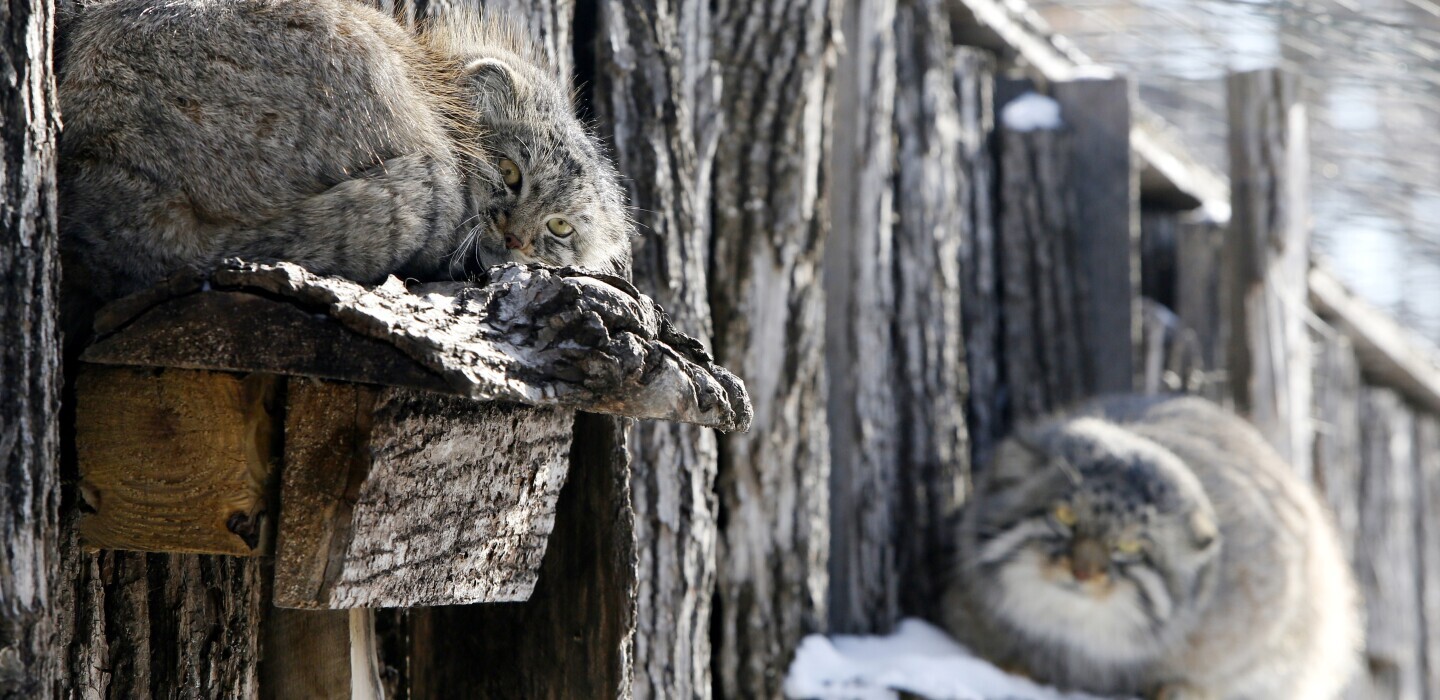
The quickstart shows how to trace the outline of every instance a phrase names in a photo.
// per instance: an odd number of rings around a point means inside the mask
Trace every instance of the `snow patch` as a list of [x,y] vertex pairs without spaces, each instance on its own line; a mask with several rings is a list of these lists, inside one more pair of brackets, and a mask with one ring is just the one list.
[[1023,94],[1011,101],[1002,109],[1001,120],[1006,129],[1017,132],[1028,132],[1038,130],[1054,130],[1062,127],[1061,111],[1059,103],[1053,99],[1032,91]]
[[802,640],[786,678],[784,689],[786,696],[795,700],[897,700],[901,691],[935,700],[1100,700],[1096,697],[1080,694],[1066,694],[1005,672],[976,657],[936,627],[917,619],[901,620],[895,632],[887,636],[835,636],[811,635]]

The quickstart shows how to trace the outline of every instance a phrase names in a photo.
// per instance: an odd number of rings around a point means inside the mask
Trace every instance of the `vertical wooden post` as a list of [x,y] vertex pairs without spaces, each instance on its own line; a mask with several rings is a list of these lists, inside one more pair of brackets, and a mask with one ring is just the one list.
[[1085,355],[1084,365],[1090,393],[1127,392],[1133,390],[1135,353],[1138,346],[1139,248],[1138,170],[1133,167],[1130,145],[1132,87],[1126,78],[1056,82],[1052,94],[1059,103],[1070,139],[1066,187],[1073,201],[1075,219],[1069,224],[1074,236],[1072,248],[1082,293],[1078,316]]
[[994,206],[996,173],[992,143],[995,129],[994,58],[985,50],[959,46],[953,54],[953,83],[956,91],[959,122],[959,162],[968,179],[968,193],[964,195],[966,224],[961,249],[963,331],[969,392],[966,415],[974,465],[982,465],[988,460],[990,448],[1002,437],[1004,418],[998,400],[1000,393],[1000,315],[996,219]]
[[1183,327],[1195,332],[1204,375],[1199,393],[1212,400],[1227,404],[1231,402],[1225,365],[1229,326],[1227,292],[1224,269],[1225,227],[1208,220],[1182,221],[1178,230],[1176,311]]
[[894,310],[893,187],[895,160],[892,118],[896,92],[895,0],[851,0],[844,2],[843,31],[848,43],[836,71],[832,172],[831,229],[825,252],[826,322],[825,339],[831,462],[830,624],[837,633],[886,631],[899,617],[896,554],[890,533],[898,513],[897,474],[898,420],[892,328]]
[[718,481],[722,521],[715,638],[717,642],[716,688],[723,698],[779,697],[784,672],[802,636],[825,628],[829,538],[828,445],[823,354],[824,320],[821,268],[828,218],[830,116],[839,4],[823,0],[788,0],[776,3],[722,0],[715,3],[713,38],[724,89],[718,110],[726,131],[714,158],[711,207],[714,217],[710,296],[715,327],[715,350],[720,362],[744,378],[757,411],[750,431],[721,439]]
[[59,667],[52,633],[55,620],[51,595],[58,559],[60,365],[55,140],[58,124],[52,62],[55,4],[50,0],[7,0],[5,34],[0,40],[0,62],[6,77],[0,84],[0,236],[0,323],[6,337],[0,343],[0,517],[0,621],[0,697],[38,697],[50,691]]
[[896,298],[892,321],[897,369],[896,385],[898,462],[897,488],[898,505],[886,532],[897,553],[902,611],[938,620],[939,602],[949,569],[943,555],[953,546],[950,523],[965,496],[969,474],[969,448],[963,410],[967,392],[962,325],[961,247],[970,227],[971,183],[963,166],[962,118],[954,78],[953,52],[945,3],[935,0],[901,0],[896,25],[898,77],[894,127],[899,148],[896,208],[894,285]]
[[1248,415],[1276,449],[1305,478],[1311,475],[1310,379],[1311,375],[1310,345],[1305,327],[1309,259],[1308,166],[1306,119],[1297,77],[1275,69],[1233,74],[1228,78],[1229,147],[1231,172],[1232,218],[1226,253],[1231,327],[1227,356],[1230,387],[1238,410]]
[[[708,174],[718,132],[709,111],[716,87],[710,61],[710,4],[704,0],[602,0],[599,5],[594,44],[595,68],[591,102],[625,175],[638,232],[633,245],[634,281],[640,290],[658,300],[679,330],[710,344],[712,329],[707,285],[710,239]],[[711,620],[717,561],[717,505],[714,489],[718,455],[715,432],[698,426],[648,421],[634,425],[631,437],[633,505],[635,509],[635,551],[638,558],[633,690],[636,698],[709,698],[711,693]]]
[[1361,470],[1360,489],[1360,521],[1356,561],[1358,581],[1367,604],[1366,634],[1370,687],[1363,697],[1417,700],[1423,697],[1421,648],[1423,638],[1418,564],[1420,520],[1417,478],[1414,413],[1393,390],[1368,387],[1362,390],[1360,406]]

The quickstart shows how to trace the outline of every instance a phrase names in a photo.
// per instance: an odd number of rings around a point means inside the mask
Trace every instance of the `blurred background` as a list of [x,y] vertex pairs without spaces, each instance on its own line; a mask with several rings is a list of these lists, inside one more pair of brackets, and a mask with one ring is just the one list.
[[1314,253],[1357,293],[1432,340],[1440,339],[1440,234],[1435,227],[1440,213],[1440,5],[1430,0],[1034,0],[1029,3],[1049,25],[1097,62],[1115,67],[1134,79],[1144,102],[1178,129],[1178,136],[1200,161],[1226,173],[1225,72],[1279,67],[1304,77],[1303,96],[1310,117]]

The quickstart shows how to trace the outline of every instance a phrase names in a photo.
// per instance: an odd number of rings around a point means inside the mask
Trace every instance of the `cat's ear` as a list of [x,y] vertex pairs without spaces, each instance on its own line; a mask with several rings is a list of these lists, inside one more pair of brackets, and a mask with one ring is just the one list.
[[491,107],[505,103],[514,103],[523,89],[523,84],[513,67],[502,59],[492,57],[476,58],[466,64],[463,73],[464,78],[474,85],[483,107]]
[[1018,436],[1013,436],[1002,441],[996,450],[989,466],[992,489],[997,491],[1011,488],[1028,480],[1045,467],[1048,457],[1042,452]]

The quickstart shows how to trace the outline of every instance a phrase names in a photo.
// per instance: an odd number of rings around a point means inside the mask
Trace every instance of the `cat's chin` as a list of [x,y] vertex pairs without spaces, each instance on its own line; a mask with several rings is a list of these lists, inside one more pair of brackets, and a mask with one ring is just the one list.
[[1075,654],[1089,657],[1097,664],[1134,664],[1154,659],[1160,650],[1150,630],[1151,622],[1142,605],[1132,582],[1102,577],[1079,581],[1043,554],[1033,550],[1022,553],[999,572],[1000,584],[997,592],[998,614],[1019,632]]

